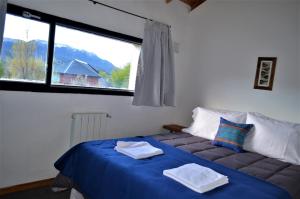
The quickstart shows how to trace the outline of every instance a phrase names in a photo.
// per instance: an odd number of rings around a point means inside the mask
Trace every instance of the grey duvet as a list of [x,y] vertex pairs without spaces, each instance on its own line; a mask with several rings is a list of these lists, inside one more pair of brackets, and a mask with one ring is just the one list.
[[300,199],[300,166],[294,165],[260,155],[260,154],[250,152],[238,153],[235,152],[226,148],[214,146],[209,140],[202,138],[193,136],[189,134],[181,132],[183,133],[173,133],[163,134],[152,136],[157,140],[188,152],[200,157],[223,165],[230,168],[243,172],[261,179],[276,185],[288,191],[293,199]]

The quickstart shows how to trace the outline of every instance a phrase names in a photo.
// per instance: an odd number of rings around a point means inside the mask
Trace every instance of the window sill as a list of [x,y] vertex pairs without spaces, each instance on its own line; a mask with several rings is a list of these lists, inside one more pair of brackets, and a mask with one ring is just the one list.
[[0,82],[0,90],[13,91],[27,91],[31,92],[52,93],[60,93],[83,94],[104,95],[127,96],[133,96],[134,92],[133,91],[117,89],[94,88],[89,88],[61,86],[49,86],[45,84],[30,83],[24,82],[6,82],[2,81],[4,82]]

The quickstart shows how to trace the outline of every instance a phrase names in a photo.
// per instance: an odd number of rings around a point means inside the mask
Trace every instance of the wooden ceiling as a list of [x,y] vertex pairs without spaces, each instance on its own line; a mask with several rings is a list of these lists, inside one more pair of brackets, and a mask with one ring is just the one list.
[[[196,8],[200,5],[206,1],[207,0],[179,0],[185,3],[191,7],[191,11],[192,10]],[[173,0],[165,0],[167,4],[168,3],[169,3]]]

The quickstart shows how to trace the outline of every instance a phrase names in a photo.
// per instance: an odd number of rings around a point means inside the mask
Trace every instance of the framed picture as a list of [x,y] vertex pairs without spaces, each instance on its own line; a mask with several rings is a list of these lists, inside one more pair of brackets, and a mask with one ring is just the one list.
[[255,89],[272,90],[275,71],[277,59],[276,57],[259,57],[258,60],[256,74],[254,86],[254,90]]

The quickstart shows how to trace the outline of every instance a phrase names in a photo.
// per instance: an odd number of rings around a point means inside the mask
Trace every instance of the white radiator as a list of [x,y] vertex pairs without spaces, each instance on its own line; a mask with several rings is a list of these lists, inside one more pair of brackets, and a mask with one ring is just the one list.
[[85,113],[73,113],[72,115],[71,132],[70,141],[70,145],[71,147],[79,143],[86,141],[99,139],[104,138],[107,125],[108,121],[111,117],[108,113],[100,112],[89,112]]

